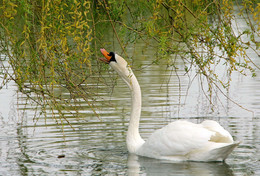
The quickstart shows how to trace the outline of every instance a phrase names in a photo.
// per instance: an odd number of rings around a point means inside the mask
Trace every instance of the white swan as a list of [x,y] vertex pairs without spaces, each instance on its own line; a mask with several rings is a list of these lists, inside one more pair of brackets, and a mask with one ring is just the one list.
[[135,76],[125,60],[120,56],[112,52],[108,53],[105,49],[100,49],[105,58],[101,58],[102,61],[109,64],[120,76],[128,86],[131,92],[132,98],[132,103],[130,120],[127,133],[127,139],[126,139],[128,151],[139,155],[159,159],[164,159],[178,161],[224,161],[227,157],[234,149],[235,147],[239,145],[239,142],[234,142],[232,137],[229,132],[219,125],[216,121],[208,120],[204,121],[200,124],[196,124],[182,120],[175,121],[160,129],[155,131],[145,142],[139,134],[139,123],[141,111],[141,92],[139,84]]

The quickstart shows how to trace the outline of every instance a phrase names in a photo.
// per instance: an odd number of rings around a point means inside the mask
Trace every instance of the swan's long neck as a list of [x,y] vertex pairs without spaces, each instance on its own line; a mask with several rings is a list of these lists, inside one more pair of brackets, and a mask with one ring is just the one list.
[[129,76],[125,77],[126,76],[122,76],[123,79],[127,84],[131,92],[132,99],[131,106],[131,113],[130,120],[127,133],[127,146],[128,150],[130,153],[134,153],[143,145],[144,141],[141,137],[139,133],[139,123],[141,112],[141,90],[138,82],[135,76],[130,68],[129,69]]

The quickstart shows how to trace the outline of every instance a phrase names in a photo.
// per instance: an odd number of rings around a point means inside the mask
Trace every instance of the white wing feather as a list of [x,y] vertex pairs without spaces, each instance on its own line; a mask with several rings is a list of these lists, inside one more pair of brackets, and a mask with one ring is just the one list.
[[228,131],[227,131],[215,121],[211,120],[207,120],[205,121],[204,121],[200,124],[205,128],[211,131],[215,132],[216,133],[212,136],[210,141],[221,143],[232,143],[234,142],[232,137]]
[[[180,120],[171,123],[161,129],[155,131],[148,139],[138,151],[137,154],[149,157],[158,158],[170,157],[184,159],[182,158],[188,157],[189,153],[193,153],[196,151],[200,151],[208,147],[208,146],[212,146],[212,142],[222,142],[230,140],[230,134],[220,126],[217,122],[213,121],[205,121],[200,124],[196,124],[186,121],[180,121]],[[214,141],[215,138],[219,141]],[[222,138],[225,141],[221,141]]]

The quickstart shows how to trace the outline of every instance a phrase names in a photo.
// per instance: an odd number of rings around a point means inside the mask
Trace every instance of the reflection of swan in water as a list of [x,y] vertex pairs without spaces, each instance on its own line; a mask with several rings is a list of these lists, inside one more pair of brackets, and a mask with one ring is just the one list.
[[112,52],[108,53],[105,49],[100,49],[105,58],[100,59],[104,62],[107,63],[115,70],[128,86],[131,92],[132,98],[132,102],[131,115],[126,138],[128,151],[139,155],[153,158],[162,159],[183,161],[187,160],[198,161],[224,161],[228,156],[240,142],[234,142],[232,137],[228,131],[227,131],[215,121],[207,120],[198,125],[187,121],[181,120],[173,122],[162,128],[155,131],[145,142],[141,137],[139,133],[139,123],[141,111],[141,92],[139,84],[131,69],[123,58]]
[[128,167],[127,175],[131,176],[148,175],[181,175],[202,176],[217,176],[221,175],[228,176],[233,176],[233,173],[229,166],[229,165],[224,162],[208,162],[210,163],[202,162],[175,162],[169,163],[169,161],[164,162],[164,160],[161,160],[144,157],[135,155],[136,154],[129,154],[128,159],[127,165]]

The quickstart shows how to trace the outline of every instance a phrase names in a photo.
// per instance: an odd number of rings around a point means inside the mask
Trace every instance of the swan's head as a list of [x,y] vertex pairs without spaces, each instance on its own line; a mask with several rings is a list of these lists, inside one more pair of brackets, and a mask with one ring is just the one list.
[[105,58],[100,58],[100,60],[108,64],[110,64],[111,67],[116,70],[121,69],[126,69],[128,64],[127,63],[122,57],[118,55],[113,52],[108,53],[105,49],[100,49],[101,52]]
[[122,57],[118,55],[113,52],[108,53],[105,49],[100,49],[101,52],[105,58],[100,58],[100,60],[110,65],[123,79],[124,80],[128,83],[130,82],[130,78],[131,78],[133,74],[131,69],[128,65],[128,64]]

